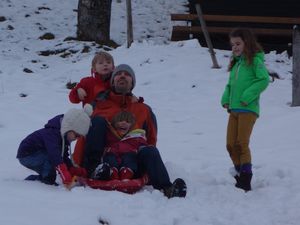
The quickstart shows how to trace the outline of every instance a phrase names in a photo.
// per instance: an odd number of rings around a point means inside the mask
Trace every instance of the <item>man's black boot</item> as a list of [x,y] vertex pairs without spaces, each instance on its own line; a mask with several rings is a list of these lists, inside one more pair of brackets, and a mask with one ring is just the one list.
[[178,197],[184,197],[186,196],[187,188],[186,184],[183,179],[177,177],[170,187],[164,189],[164,195],[169,198]]

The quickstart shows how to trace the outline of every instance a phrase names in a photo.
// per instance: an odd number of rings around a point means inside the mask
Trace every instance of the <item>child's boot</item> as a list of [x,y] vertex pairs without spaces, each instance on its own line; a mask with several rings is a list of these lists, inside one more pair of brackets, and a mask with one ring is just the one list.
[[92,179],[99,180],[109,180],[110,178],[110,167],[108,163],[101,163],[103,164],[99,164],[96,168],[91,177]]
[[119,180],[119,174],[117,173],[119,173],[117,168],[116,167],[112,167],[110,170],[110,179],[113,180]]
[[251,190],[251,185],[252,173],[249,173],[241,172],[237,183],[235,186],[242,189],[246,192]]
[[134,174],[132,170],[130,168],[126,167],[122,167],[120,171],[120,180],[129,180],[133,178]]
[[49,185],[53,185],[57,186],[58,184],[54,181],[56,181],[56,170],[52,169],[54,170],[49,171],[49,172],[46,176],[42,176],[41,181],[43,183]]
[[239,167],[238,169],[236,165],[235,167],[231,167],[229,170],[229,173],[233,176],[236,181],[236,184],[234,185],[238,185],[240,177]]
[[23,180],[30,181],[41,181],[42,179],[41,175],[37,175],[34,174],[30,175]]

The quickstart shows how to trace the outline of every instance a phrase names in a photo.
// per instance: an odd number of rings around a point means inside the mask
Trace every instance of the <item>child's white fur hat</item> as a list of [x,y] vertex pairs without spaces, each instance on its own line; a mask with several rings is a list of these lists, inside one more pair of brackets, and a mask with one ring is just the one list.
[[93,109],[91,105],[90,104],[86,104],[83,109],[71,109],[67,111],[64,115],[61,123],[61,127],[60,131],[62,136],[63,136],[69,131],[74,131],[78,134],[84,136],[87,134],[91,123],[90,117],[93,111]]

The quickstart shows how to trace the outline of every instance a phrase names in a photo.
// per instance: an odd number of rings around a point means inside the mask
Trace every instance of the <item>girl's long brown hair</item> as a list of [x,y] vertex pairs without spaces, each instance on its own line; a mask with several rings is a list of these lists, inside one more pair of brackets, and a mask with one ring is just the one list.
[[[254,55],[258,52],[262,52],[263,50],[260,44],[258,43],[254,34],[250,29],[246,28],[236,28],[232,30],[229,35],[229,38],[234,38],[239,37],[243,40],[244,44],[245,44],[243,53],[245,57],[248,64],[249,65],[251,65],[253,61]],[[235,63],[235,59],[232,57],[228,67],[229,72],[231,70]]]

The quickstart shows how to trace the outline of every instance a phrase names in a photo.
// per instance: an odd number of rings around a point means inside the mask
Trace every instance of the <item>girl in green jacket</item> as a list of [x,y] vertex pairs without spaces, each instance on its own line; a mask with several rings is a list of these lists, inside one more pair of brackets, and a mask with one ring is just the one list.
[[229,153],[231,159],[234,165],[234,176],[236,180],[235,186],[244,190],[247,191],[251,190],[252,169],[251,154],[249,147],[249,143],[252,130],[256,120],[259,116],[259,100],[260,94],[267,88],[269,81],[269,75],[264,63],[264,54],[261,47],[257,42],[256,39],[251,30],[243,28],[236,28],[231,32],[229,36],[233,54],[229,66],[230,76],[222,97],[221,103],[223,107],[227,109],[229,113],[229,117],[227,129],[227,140],[226,147]]

